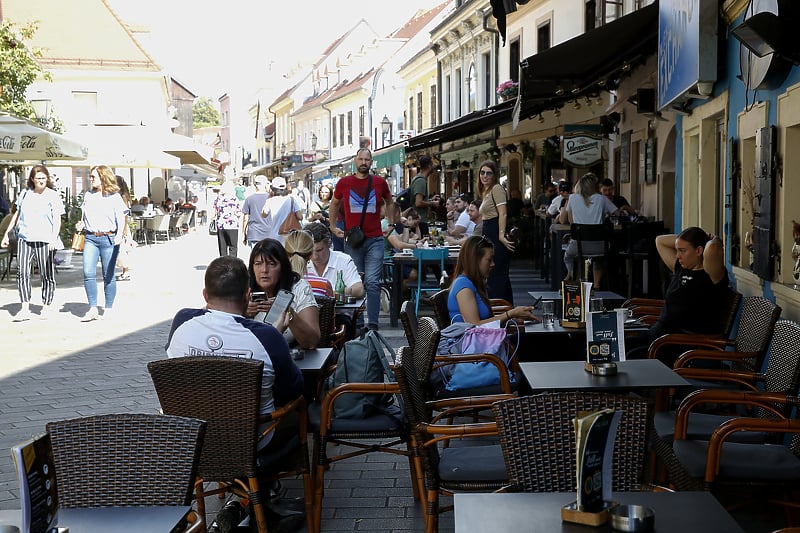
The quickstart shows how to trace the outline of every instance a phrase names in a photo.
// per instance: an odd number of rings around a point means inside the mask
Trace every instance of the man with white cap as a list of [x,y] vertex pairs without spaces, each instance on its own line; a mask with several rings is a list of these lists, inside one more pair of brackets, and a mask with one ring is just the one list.
[[266,189],[267,180],[265,176],[258,175],[254,179],[255,192],[245,199],[242,209],[242,227],[243,243],[252,247],[259,241],[270,236],[270,225],[268,217],[262,215],[262,209],[270,195]]
[[268,223],[270,228],[268,237],[278,240],[283,244],[286,235],[280,235],[280,227],[289,216],[295,216],[299,221],[302,215],[302,206],[297,202],[293,200],[293,196],[287,194],[287,184],[285,179],[281,176],[276,176],[271,183],[271,197],[264,204],[262,210],[262,215],[268,218]]

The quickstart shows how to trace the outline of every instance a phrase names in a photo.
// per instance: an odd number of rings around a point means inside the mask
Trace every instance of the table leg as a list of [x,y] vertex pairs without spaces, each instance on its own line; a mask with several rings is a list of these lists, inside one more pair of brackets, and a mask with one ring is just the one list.
[[396,264],[395,265],[396,268],[392,277],[392,295],[390,305],[390,327],[397,327],[401,305],[402,291],[402,277],[400,274],[402,267]]

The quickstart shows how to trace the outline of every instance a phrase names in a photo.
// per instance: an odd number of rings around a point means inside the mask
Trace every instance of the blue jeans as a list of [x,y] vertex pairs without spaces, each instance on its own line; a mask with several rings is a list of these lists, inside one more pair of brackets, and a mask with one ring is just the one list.
[[114,236],[97,236],[88,233],[85,237],[85,244],[83,254],[83,264],[84,286],[90,308],[98,305],[98,294],[96,275],[98,258],[101,262],[104,286],[105,308],[112,309],[116,293],[115,268],[120,245],[114,245]]
[[384,237],[366,238],[361,248],[353,249],[345,243],[345,253],[351,256],[359,272],[364,272],[365,278],[367,325],[377,327],[379,322],[381,292],[380,287],[384,254]]

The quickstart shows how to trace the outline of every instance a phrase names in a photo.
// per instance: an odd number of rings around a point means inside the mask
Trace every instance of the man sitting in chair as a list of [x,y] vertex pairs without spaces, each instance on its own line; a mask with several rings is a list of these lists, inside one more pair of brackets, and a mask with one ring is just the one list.
[[[203,295],[208,305],[202,309],[185,308],[179,311],[173,320],[166,346],[167,357],[200,356],[232,356],[264,360],[260,413],[271,414],[275,409],[295,399],[303,393],[303,376],[291,357],[287,343],[280,331],[271,325],[244,318],[250,296],[248,269],[241,259],[231,256],[222,256],[213,260],[206,269]],[[297,433],[280,427],[264,437],[258,444],[259,453],[263,453],[282,444],[282,435],[290,436]],[[260,424],[259,430],[263,431],[268,424]],[[283,314],[278,322],[287,320]]]

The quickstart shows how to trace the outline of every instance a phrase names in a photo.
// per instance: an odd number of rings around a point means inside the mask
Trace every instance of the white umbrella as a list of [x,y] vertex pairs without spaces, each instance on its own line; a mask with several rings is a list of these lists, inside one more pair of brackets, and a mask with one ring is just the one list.
[[88,150],[85,146],[62,135],[42,128],[27,120],[5,113],[0,113],[0,161],[15,161],[19,162],[30,161],[59,160],[83,160],[87,158]]

